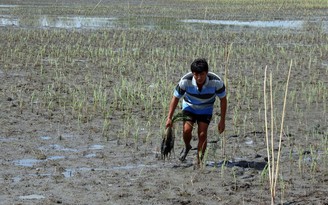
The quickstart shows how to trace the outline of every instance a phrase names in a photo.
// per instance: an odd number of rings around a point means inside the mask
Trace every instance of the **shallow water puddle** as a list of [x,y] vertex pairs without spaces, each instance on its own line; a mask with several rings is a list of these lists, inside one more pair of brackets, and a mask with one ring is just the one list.
[[182,22],[187,23],[199,23],[212,24],[219,25],[236,26],[240,26],[259,27],[266,28],[273,27],[288,28],[299,29],[303,27],[304,22],[302,21],[284,20],[286,21],[281,20],[269,21],[241,21],[221,20],[203,20],[193,19],[189,19],[187,20],[182,20]]
[[83,29],[92,28],[109,28],[114,26],[113,22],[117,19],[115,18],[95,17],[73,16],[45,16],[31,17],[27,19],[23,19],[6,15],[0,17],[0,26],[7,26],[30,27],[53,28],[74,28],[78,29],[85,28]]
[[33,194],[32,195],[20,196],[19,195],[19,199],[26,200],[38,200],[46,198],[45,197],[41,195]]
[[96,145],[92,145],[88,148],[91,150],[100,150],[104,148],[104,146],[102,145],[94,144]]
[[[224,26],[228,28],[240,27],[247,28],[255,27],[260,28],[272,28],[295,29],[303,29],[309,24],[319,24],[325,32],[328,32],[328,21],[317,20],[315,21],[289,20],[258,21],[248,21],[226,20],[212,20],[190,19],[181,20],[162,18],[149,17],[147,18],[124,18],[108,17],[86,16],[45,16],[45,15],[30,17],[25,19],[8,15],[4,15],[0,17],[0,26],[34,27],[43,28],[55,28],[78,29],[99,29],[104,28],[127,27],[133,27],[151,29],[157,28],[162,29],[172,29],[177,28],[182,25],[191,24],[189,25],[202,24]],[[2,7],[5,8],[10,8],[10,4],[8,7]]]
[[33,167],[35,164],[49,160],[56,160],[63,159],[66,157],[64,156],[52,156],[48,157],[48,158],[44,160],[34,159],[28,159],[14,160],[13,163],[17,166],[29,167]]
[[49,136],[41,136],[40,138],[43,140],[50,140],[52,138]]
[[52,150],[50,149],[54,150],[68,152],[76,152],[79,150],[72,148],[67,148],[57,144],[51,144],[51,145],[38,148],[41,150]]
[[191,24],[189,25],[194,25],[198,24],[202,25],[206,24],[209,25],[216,25],[223,28],[233,29],[248,28],[268,28],[266,29],[273,28],[286,29],[299,30],[303,30],[307,31],[309,28],[314,27],[326,33],[328,32],[328,21],[326,20],[319,20],[321,19],[308,21],[296,20],[285,20],[263,21],[247,21],[225,20],[207,20],[191,19],[187,19],[185,20],[181,20],[181,22]]
[[22,159],[20,160],[15,160],[13,161],[16,166],[32,167],[36,164],[43,161],[44,160],[32,159]]
[[16,5],[6,5],[0,4],[0,8],[13,8],[18,6]]
[[94,158],[98,155],[94,153],[90,153],[92,154],[88,154],[84,155],[84,157],[89,158]]
[[0,16],[0,26],[19,26],[19,20],[17,18],[13,18],[9,16]]
[[39,22],[41,27],[45,27],[66,28],[104,28],[113,27],[113,21],[117,19],[115,18],[94,17],[72,16],[74,17],[60,17],[42,16],[44,17],[40,17]]
[[249,146],[253,146],[254,145],[254,141],[252,139],[248,138],[247,139],[246,137],[245,144]]

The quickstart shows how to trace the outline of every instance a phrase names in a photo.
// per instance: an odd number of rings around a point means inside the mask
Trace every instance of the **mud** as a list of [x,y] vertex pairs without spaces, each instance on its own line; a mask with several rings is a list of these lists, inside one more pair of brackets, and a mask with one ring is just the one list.
[[[255,76],[262,79],[263,69],[262,65],[269,62],[261,54],[272,50],[261,50],[249,55],[248,48],[270,44],[280,58],[289,55],[296,58],[296,68],[292,71],[291,97],[302,99],[289,106],[283,136],[279,177],[275,204],[313,204],[317,205],[328,204],[327,191],[328,187],[327,110],[327,58],[327,46],[319,47],[327,44],[327,35],[319,29],[321,35],[312,31],[310,26],[300,28],[305,18],[290,26],[303,32],[309,32],[310,38],[304,39],[293,33],[279,36],[274,29],[274,38],[257,42],[243,29],[233,29],[231,36],[238,36],[234,42],[242,51],[238,60],[235,53],[231,54],[229,93],[230,97],[225,134],[219,135],[217,131],[217,116],[209,126],[208,149],[203,167],[195,168],[196,149],[190,150],[185,162],[179,162],[178,155],[184,146],[181,137],[181,124],[177,122],[174,148],[171,152],[171,156],[165,161],[161,159],[161,146],[165,108],[158,102],[150,108],[146,108],[138,102],[131,108],[125,105],[128,101],[114,104],[112,88],[130,71],[125,63],[118,64],[120,72],[104,69],[107,58],[94,59],[80,56],[74,60],[61,58],[58,62],[50,56],[33,56],[31,61],[24,59],[40,41],[34,41],[32,36],[44,32],[50,37],[45,29],[52,29],[72,27],[82,29],[76,33],[86,36],[100,34],[98,40],[102,40],[102,31],[85,31],[84,28],[107,26],[111,29],[115,16],[106,18],[92,17],[49,20],[42,15],[36,18],[39,23],[21,27],[20,19],[25,17],[17,15],[8,17],[8,9],[15,9],[19,1],[0,5],[0,12],[6,10],[5,14],[0,14],[1,31],[11,42],[0,40],[2,50],[7,49],[0,57],[0,118],[1,122],[0,139],[0,204],[67,204],[159,204],[203,205],[226,204],[271,204],[267,164],[268,160],[263,122],[263,102],[256,98],[258,92],[250,93],[250,96],[237,96],[245,86],[239,75],[246,76]],[[104,83],[108,95],[106,103],[113,110],[108,118],[110,125],[108,129],[103,128],[103,111],[93,111],[93,92],[87,93],[89,106],[85,116],[78,116],[73,108],[60,105],[60,97],[53,101],[42,102],[31,95],[48,89],[51,97],[57,94],[65,99],[75,87],[87,85],[87,79],[95,77],[95,84],[104,75],[109,75],[111,80]],[[157,62],[160,67],[164,63],[169,68],[186,66],[184,62],[193,58],[179,55],[187,49],[174,54],[174,67],[170,64],[173,60],[162,62],[160,49],[154,51],[149,58],[146,53],[156,47],[165,49],[170,42],[158,41],[162,33],[151,33],[146,40],[143,36],[147,31],[158,27],[150,27],[146,25],[135,36],[143,38],[146,46],[148,41],[153,43],[144,49],[132,48],[128,51],[113,43],[113,53],[119,55],[132,51]],[[77,31],[55,31],[54,38],[47,42],[55,47],[60,41],[63,48],[67,43],[61,38],[73,40],[69,35]],[[220,22],[200,21],[190,23],[210,24],[215,23],[251,27],[255,24],[250,20],[243,21],[231,19]],[[310,92],[303,87],[304,81],[316,87],[319,80],[321,86],[315,94],[322,98],[309,98],[310,103],[301,97]],[[179,32],[172,32],[179,38],[172,44],[182,46],[196,42],[183,35],[180,39]],[[142,85],[143,93],[157,89],[156,94],[165,86],[148,82]],[[289,28],[291,22],[298,18],[291,13],[280,18],[285,18],[278,26]],[[31,29],[23,40],[11,37],[14,32]],[[173,77],[166,74],[165,80],[177,82],[181,73],[172,70]],[[276,81],[285,82],[285,69],[276,72]],[[213,38],[209,35],[208,39],[224,47],[227,39]],[[150,66],[143,59],[136,58],[128,62]],[[256,26],[271,26],[271,21],[256,21]],[[139,77],[129,76],[129,82],[140,85]],[[18,42],[23,44],[17,48],[17,55],[8,60]],[[133,3],[140,8],[147,4],[142,1]],[[154,76],[147,75],[147,70],[142,77],[150,81]],[[242,119],[235,119],[235,107],[239,112]],[[218,65],[222,72],[224,66],[221,56]],[[127,124],[130,114],[135,124]],[[191,147],[197,147],[197,139],[193,139]],[[122,31],[129,42],[129,34],[132,30],[128,32]],[[271,67],[278,70],[275,58]],[[163,95],[168,103],[171,93]],[[56,80],[56,87],[46,87]],[[276,152],[279,138],[274,138]],[[92,19],[100,22],[80,23]],[[282,92],[278,91],[277,98],[282,99]],[[301,59],[308,60],[308,54],[316,57],[307,61]],[[290,59],[279,61],[288,64]],[[91,49],[93,41],[86,47]],[[243,44],[247,44],[247,49],[243,50]],[[69,61],[63,65],[59,61]],[[186,25],[191,22],[179,22]],[[302,50],[310,47],[314,50]],[[148,5],[156,5],[156,1]],[[106,35],[114,33],[110,30]],[[67,23],[59,24],[60,20]],[[282,107],[279,103],[275,107]]]

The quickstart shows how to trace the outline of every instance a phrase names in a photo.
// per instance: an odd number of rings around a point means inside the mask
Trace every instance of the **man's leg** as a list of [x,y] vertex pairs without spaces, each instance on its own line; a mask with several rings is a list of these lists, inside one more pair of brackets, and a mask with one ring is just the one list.
[[207,136],[208,124],[204,122],[199,122],[198,125],[198,148],[197,161],[199,165],[203,159],[204,154],[206,150],[207,144]]
[[185,144],[185,148],[181,154],[182,154],[180,158],[181,161],[184,161],[188,153],[192,147],[191,147],[190,143],[192,138],[193,122],[189,121],[185,121],[183,124],[183,139]]

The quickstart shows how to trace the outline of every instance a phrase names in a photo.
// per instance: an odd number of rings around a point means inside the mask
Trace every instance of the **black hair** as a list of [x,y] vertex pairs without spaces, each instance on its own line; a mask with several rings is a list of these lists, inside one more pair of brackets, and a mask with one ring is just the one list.
[[195,59],[191,65],[191,72],[194,72],[199,73],[204,72],[202,71],[208,72],[208,65],[207,61],[203,58],[199,58]]

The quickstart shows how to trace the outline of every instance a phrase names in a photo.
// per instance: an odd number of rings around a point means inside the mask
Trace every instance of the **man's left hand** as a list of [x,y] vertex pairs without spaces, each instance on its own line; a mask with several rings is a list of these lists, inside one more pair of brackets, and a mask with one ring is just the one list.
[[225,121],[221,120],[220,121],[218,125],[218,130],[220,134],[225,130]]

